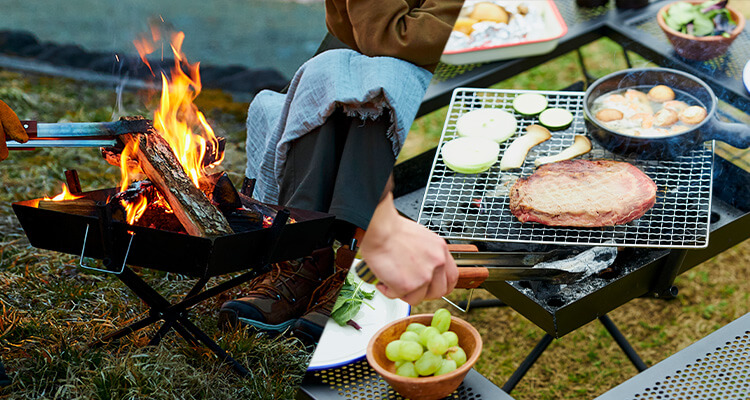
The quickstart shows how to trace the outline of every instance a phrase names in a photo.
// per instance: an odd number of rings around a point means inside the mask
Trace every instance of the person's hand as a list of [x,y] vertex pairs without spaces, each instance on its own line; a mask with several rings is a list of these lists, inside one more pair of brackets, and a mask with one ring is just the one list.
[[9,153],[6,144],[6,138],[9,140],[13,140],[24,143],[29,139],[19,119],[15,113],[7,104],[0,100],[0,161],[1,161],[7,158]]
[[388,298],[399,298],[414,306],[426,299],[436,299],[452,291],[458,279],[458,270],[445,241],[422,225],[399,215],[393,203],[392,194],[388,194],[377,207],[362,242],[360,249],[363,258],[379,281],[377,288]]

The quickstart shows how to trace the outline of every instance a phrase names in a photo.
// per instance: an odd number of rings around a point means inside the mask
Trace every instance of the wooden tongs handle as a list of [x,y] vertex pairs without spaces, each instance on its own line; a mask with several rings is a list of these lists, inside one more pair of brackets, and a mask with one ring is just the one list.
[[[458,268],[459,276],[455,288],[462,289],[471,289],[479,287],[489,276],[489,270],[485,267],[478,266],[474,267],[465,267],[463,266]],[[478,252],[478,248],[474,245],[466,244],[448,244],[448,247],[451,252]]]

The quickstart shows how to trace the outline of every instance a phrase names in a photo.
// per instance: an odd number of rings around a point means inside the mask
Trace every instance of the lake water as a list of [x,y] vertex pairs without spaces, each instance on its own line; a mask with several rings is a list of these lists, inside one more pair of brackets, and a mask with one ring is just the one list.
[[266,67],[275,68],[290,78],[295,70],[314,53],[326,33],[323,1],[296,2],[273,0],[20,0],[0,0],[0,29],[29,30],[42,41],[77,44],[91,51],[112,51],[136,53],[131,41],[140,33],[149,32],[149,20],[162,18],[177,30],[184,31],[186,36],[183,49],[191,62],[200,61],[204,64],[221,65],[237,64],[255,68]]

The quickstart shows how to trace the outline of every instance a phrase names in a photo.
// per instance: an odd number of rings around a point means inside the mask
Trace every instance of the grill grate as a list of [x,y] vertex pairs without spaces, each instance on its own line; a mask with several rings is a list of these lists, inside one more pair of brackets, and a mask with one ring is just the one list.
[[[657,185],[656,205],[641,218],[624,225],[602,228],[578,228],[550,227],[535,223],[522,224],[510,213],[508,193],[512,185],[519,177],[532,175],[534,169],[533,160],[541,156],[557,153],[572,144],[576,134],[585,134],[583,115],[583,92],[536,91],[547,96],[549,107],[567,108],[574,116],[573,124],[565,130],[554,132],[551,139],[531,149],[522,169],[511,172],[501,172],[497,164],[484,173],[472,175],[458,174],[446,167],[439,150],[435,158],[419,216],[418,221],[447,239],[573,245],[609,245],[637,247],[703,248],[707,246],[710,220],[713,144],[708,144],[675,161],[634,160],[612,154],[592,140],[592,151],[580,158],[589,159],[610,159],[629,162],[647,174]],[[500,108],[513,113],[512,101],[517,95],[528,91],[459,88],[454,91],[439,145],[456,137],[456,121],[463,113],[480,108]],[[516,132],[523,132],[527,126],[537,122],[537,118],[516,115],[519,127]],[[501,151],[508,147],[512,139],[501,144]]]
[[[322,383],[328,385],[332,390],[336,390],[341,399],[362,400],[390,399],[397,400],[404,400],[381,376],[372,369],[366,361],[359,362],[338,368],[315,372],[314,376]],[[445,399],[455,400],[480,400],[484,398],[481,394],[475,392],[472,388],[463,384]]]

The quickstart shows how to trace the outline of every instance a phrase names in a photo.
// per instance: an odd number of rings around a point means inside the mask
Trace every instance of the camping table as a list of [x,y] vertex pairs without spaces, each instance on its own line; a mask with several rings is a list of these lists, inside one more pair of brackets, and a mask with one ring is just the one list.
[[[739,36],[724,56],[705,62],[696,62],[684,60],[677,56],[655,21],[655,14],[668,0],[653,0],[649,6],[636,10],[617,10],[611,1],[608,6],[591,9],[579,9],[573,0],[555,2],[568,26],[568,33],[560,39],[555,50],[547,54],[532,57],[488,63],[457,66],[439,64],[419,110],[418,117],[448,105],[454,88],[463,87],[487,87],[514,76],[571,51],[577,51],[586,80],[590,80],[579,48],[602,37],[609,37],[627,50],[633,51],[660,65],[685,71],[695,75],[706,82],[721,100],[731,104],[745,114],[750,114],[750,95],[742,85],[742,70],[750,55],[750,34],[746,31]],[[750,208],[746,202],[740,204],[733,202],[731,193],[750,183],[749,174],[733,164],[750,167],[750,150],[722,154],[730,163],[717,156],[715,163],[715,177],[713,206],[712,211],[719,219],[712,221],[709,247],[704,249],[671,251],[662,249],[649,250],[647,256],[648,261],[638,273],[656,277],[655,282],[618,295],[622,296],[620,306],[639,296],[656,293],[663,295],[669,292],[675,276],[745,240],[750,234],[746,228],[750,223]],[[589,298],[585,313],[580,313],[567,321],[568,325],[560,327],[539,316],[540,309],[508,285],[508,297],[500,299],[543,329],[547,334],[502,389],[509,393],[552,340],[576,329],[598,318],[612,334],[634,364],[643,370],[645,365],[605,314],[613,309],[600,309],[595,295]],[[396,206],[403,214],[416,220],[436,149],[434,148],[397,165],[394,170]],[[322,384],[319,373],[308,373],[300,392],[308,398],[341,398],[337,391],[348,385],[347,391],[353,388],[367,388],[373,385],[372,380],[353,380],[345,385],[334,381],[328,384]],[[747,187],[737,197],[750,196]],[[467,378],[463,386],[475,384]],[[623,52],[626,62],[630,65],[627,53]],[[328,371],[334,374],[342,368]]]
[[737,400],[750,398],[750,312],[704,338],[653,366],[602,395],[596,400],[646,400],[690,398],[699,399],[726,399]]

